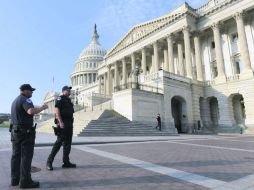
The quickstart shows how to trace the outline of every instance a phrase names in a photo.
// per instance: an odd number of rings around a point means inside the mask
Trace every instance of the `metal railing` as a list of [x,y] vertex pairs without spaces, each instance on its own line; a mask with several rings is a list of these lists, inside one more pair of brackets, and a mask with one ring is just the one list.
[[146,91],[153,92],[162,94],[163,93],[163,89],[158,87],[148,85],[133,83],[134,82],[129,82],[131,83],[128,83],[117,86],[114,87],[114,92],[122,91],[123,90],[128,89],[132,89],[130,88]]
[[227,82],[232,81],[238,81],[240,79],[240,75],[238,74],[234,74],[236,75],[228,76],[226,78]]

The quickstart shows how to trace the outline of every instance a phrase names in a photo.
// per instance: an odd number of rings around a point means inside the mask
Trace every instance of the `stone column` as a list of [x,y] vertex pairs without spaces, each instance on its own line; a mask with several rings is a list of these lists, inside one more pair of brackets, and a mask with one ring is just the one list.
[[114,67],[115,67],[114,72],[114,84],[115,84],[114,88],[115,86],[114,91],[117,90],[115,88],[120,85],[119,84],[118,81],[119,83],[119,74],[117,62],[115,62]]
[[164,68],[163,69],[168,72],[169,72],[169,68],[168,59],[168,52],[165,48],[163,51],[164,57]]
[[108,94],[106,92],[106,73],[104,73],[104,89],[103,87],[104,91],[104,95]]
[[203,81],[203,73],[201,57],[201,52],[200,43],[199,32],[196,32],[194,35],[194,42],[195,54],[195,58],[197,73],[197,80],[202,81]]
[[136,78],[134,73],[135,69],[135,55],[133,52],[131,55],[131,71],[132,73],[131,82],[134,83],[136,82],[135,78]]
[[143,74],[146,75],[146,66],[147,68],[146,63],[146,51],[145,46],[142,50],[142,59],[141,63],[142,67],[141,65],[143,72]]
[[179,65],[178,63],[180,74],[180,75],[184,76],[184,70],[183,55],[182,46],[181,42],[178,42],[177,46],[178,50],[178,61]]
[[111,95],[111,84],[112,86],[111,81],[111,68],[109,65],[107,76],[108,77],[107,80],[107,94],[110,95]]
[[157,41],[153,43],[154,55],[154,72],[158,72],[159,68],[159,61],[158,46],[158,42]]
[[174,73],[175,71],[174,65],[173,54],[173,45],[172,36],[171,34],[167,36],[168,52],[168,64],[169,72]]
[[218,75],[217,78],[219,78],[223,80],[225,80],[225,70],[223,56],[221,41],[221,36],[220,32],[219,23],[214,23],[212,26],[214,37],[215,47],[216,59]]
[[190,35],[190,30],[189,26],[187,26],[183,28],[184,39],[185,53],[186,70],[186,75],[187,77],[192,79],[193,77],[192,67],[191,52]]
[[127,75],[126,62],[125,58],[123,58],[122,61],[122,70],[123,80],[123,84],[124,86],[127,85]]
[[100,95],[101,93],[101,76],[98,76],[98,89]]
[[151,55],[151,73],[153,73],[155,71],[154,66],[154,55]]
[[250,57],[248,47],[246,35],[244,21],[244,14],[243,12],[239,12],[237,13],[236,13],[235,17],[234,17],[236,21],[237,25],[238,36],[240,49],[241,59],[242,62],[244,66],[243,71],[243,73],[249,72],[253,74],[253,71],[251,67]]

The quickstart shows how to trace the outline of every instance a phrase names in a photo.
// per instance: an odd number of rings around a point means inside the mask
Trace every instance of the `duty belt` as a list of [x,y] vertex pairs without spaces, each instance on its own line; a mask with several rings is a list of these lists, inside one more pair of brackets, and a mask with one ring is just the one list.
[[33,126],[28,127],[24,125],[15,125],[14,123],[13,128],[14,132],[19,132],[19,131],[28,133],[33,132],[35,131],[37,124],[37,123]]

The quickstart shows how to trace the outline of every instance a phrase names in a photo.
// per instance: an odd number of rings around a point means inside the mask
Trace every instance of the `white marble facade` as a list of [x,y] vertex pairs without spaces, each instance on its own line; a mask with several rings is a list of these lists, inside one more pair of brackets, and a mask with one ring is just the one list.
[[[186,3],[164,16],[135,26],[108,52],[100,48],[96,28],[93,36],[91,45],[81,53],[80,57],[76,63],[74,71],[71,76],[71,81],[79,104],[91,105],[84,94],[95,94],[99,97],[111,97],[114,109],[131,120],[143,122],[154,123],[154,118],[157,113],[161,113],[164,129],[176,132],[176,127],[179,132],[192,132],[193,127],[201,127],[221,129],[228,128],[245,127],[247,132],[254,131],[254,82],[254,0],[209,0],[206,4],[197,9],[192,8]],[[95,79],[87,86],[87,74],[95,74]],[[86,67],[88,61],[97,63],[93,69]],[[137,78],[134,73],[138,70],[143,72]],[[101,56],[91,56],[91,52],[96,52]],[[137,90],[137,80],[139,80],[139,86],[141,90]]]
[[[254,0],[210,0],[200,8],[194,9],[186,3],[164,16],[135,26],[104,56],[104,63],[98,68],[99,89],[106,89],[104,93],[112,97],[116,111],[132,120],[137,120],[143,122],[150,120],[152,122],[154,115],[158,112],[162,115],[165,128],[174,131],[175,126],[181,132],[191,132],[194,126],[202,127],[231,128],[238,126],[247,127],[247,131],[254,129],[254,115],[251,110],[254,106],[254,80],[253,76],[254,62]],[[146,91],[154,91],[154,102],[150,96],[140,93],[142,99],[138,98],[136,91],[130,88],[135,88],[137,78],[133,74],[137,67],[143,70],[139,77],[140,88]],[[130,102],[124,108],[120,106],[121,102]],[[157,94],[161,94],[161,101],[158,101]],[[156,93],[152,86],[158,88]]]

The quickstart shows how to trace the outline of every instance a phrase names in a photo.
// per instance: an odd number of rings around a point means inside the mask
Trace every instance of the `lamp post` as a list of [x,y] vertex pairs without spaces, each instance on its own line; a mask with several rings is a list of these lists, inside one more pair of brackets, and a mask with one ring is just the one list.
[[140,65],[136,65],[135,69],[132,71],[132,75],[133,73],[136,77],[136,89],[139,89],[139,75],[144,71],[138,66]]

